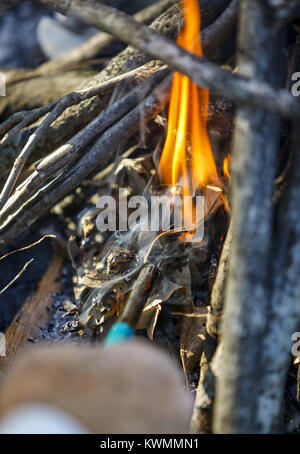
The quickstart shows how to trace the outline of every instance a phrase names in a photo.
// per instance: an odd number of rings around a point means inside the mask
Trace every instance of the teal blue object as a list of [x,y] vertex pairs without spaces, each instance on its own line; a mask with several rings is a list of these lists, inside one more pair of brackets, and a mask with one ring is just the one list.
[[116,322],[112,327],[108,333],[105,340],[105,347],[110,347],[127,341],[133,338],[134,336],[134,331],[132,327],[125,322]]

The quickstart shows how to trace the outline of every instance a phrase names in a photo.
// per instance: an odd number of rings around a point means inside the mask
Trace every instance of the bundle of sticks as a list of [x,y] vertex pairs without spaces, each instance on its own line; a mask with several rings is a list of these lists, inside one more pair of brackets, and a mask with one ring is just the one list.
[[[164,110],[168,103],[173,71],[177,71],[187,76],[200,87],[208,88],[212,95],[209,121],[232,129],[231,221],[223,247],[210,299],[205,342],[198,359],[200,363],[200,376],[192,423],[194,432],[269,432],[281,430],[282,402],[290,360],[291,335],[299,328],[300,223],[298,212],[300,195],[299,136],[300,104],[291,91],[295,74],[299,69],[299,7],[296,1],[285,2],[250,0],[201,0],[203,58],[179,47],[175,40],[183,25],[181,7],[175,0],[161,0],[132,17],[97,0],[39,0],[38,3],[60,13],[75,15],[101,31],[78,48],[33,70],[7,71],[7,95],[0,104],[0,155],[0,180],[2,188],[0,196],[0,249],[6,248],[29,227],[44,217],[66,196],[108,167],[114,160],[122,144],[128,144],[132,138],[154,119],[163,123]],[[116,39],[129,45],[122,52],[114,56],[100,72],[96,72],[94,62],[103,48]],[[12,2],[3,1],[0,14],[19,2]],[[91,73],[90,78],[79,69],[88,62]],[[52,90],[44,97],[45,85],[51,83]]]

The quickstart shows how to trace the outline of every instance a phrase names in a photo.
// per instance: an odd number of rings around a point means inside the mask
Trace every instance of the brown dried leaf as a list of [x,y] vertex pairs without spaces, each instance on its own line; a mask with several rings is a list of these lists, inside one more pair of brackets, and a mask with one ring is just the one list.
[[201,354],[203,350],[204,342],[206,338],[206,321],[208,312],[208,308],[204,306],[199,308],[194,308],[192,312],[188,313],[175,313],[175,315],[181,315],[183,316],[181,328],[180,343],[180,355],[187,385],[187,388],[189,385],[189,375],[194,369],[197,363],[199,362]]

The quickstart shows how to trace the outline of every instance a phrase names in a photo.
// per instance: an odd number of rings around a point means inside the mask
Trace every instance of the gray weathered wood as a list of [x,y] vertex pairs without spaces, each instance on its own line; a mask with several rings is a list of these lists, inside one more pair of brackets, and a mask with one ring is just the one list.
[[[233,238],[231,251],[228,282],[226,290],[224,321],[222,326],[223,360],[217,385],[216,404],[214,411],[214,431],[218,433],[254,433],[258,431],[257,411],[261,361],[261,341],[268,323],[268,308],[270,289],[270,278],[269,274],[272,246],[273,206],[272,201],[276,164],[279,145],[279,130],[277,118],[273,115],[249,106],[238,109],[234,137],[232,167],[232,218]],[[239,31],[238,67],[242,75],[273,84],[278,74],[280,41],[280,34],[272,21],[268,2],[259,0],[241,0]]]

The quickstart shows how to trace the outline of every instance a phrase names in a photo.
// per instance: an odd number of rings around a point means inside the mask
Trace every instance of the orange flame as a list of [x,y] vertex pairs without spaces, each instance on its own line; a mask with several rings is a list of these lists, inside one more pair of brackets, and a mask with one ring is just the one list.
[[[197,85],[186,76],[176,72],[173,79],[169,109],[168,129],[166,141],[163,149],[159,167],[159,172],[163,182],[173,186],[178,184],[183,186],[184,195],[189,195],[196,187],[203,188],[209,185],[221,186],[218,176],[216,167],[207,132],[207,122],[209,99],[209,90],[202,88],[198,89]],[[183,29],[179,35],[177,42],[182,47],[199,56],[203,56],[200,34],[201,18],[198,0],[182,0],[182,4],[185,24]],[[191,163],[187,167],[187,161]]]
[[229,154],[228,156],[224,158],[223,165],[223,173],[225,178],[229,179],[231,178],[229,169],[231,160],[231,156]]

